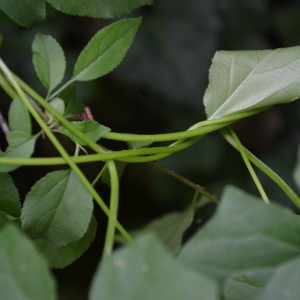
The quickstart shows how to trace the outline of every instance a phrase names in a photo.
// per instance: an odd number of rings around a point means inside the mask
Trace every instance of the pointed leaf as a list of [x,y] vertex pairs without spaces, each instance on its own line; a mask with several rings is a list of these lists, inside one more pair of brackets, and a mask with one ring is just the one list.
[[52,36],[48,35],[37,34],[34,40],[32,45],[33,57],[33,61],[35,70],[40,80],[45,87],[51,92],[62,80],[65,72],[66,64],[63,50],[56,40]]
[[118,17],[122,15],[126,14],[135,9],[142,6],[152,4],[154,0],[116,0],[112,1],[98,0],[86,0],[76,1],[54,0],[47,0],[47,2],[57,9],[65,13],[74,15],[85,16],[100,18],[111,18]]
[[281,103],[287,103],[299,98],[300,94],[300,46],[273,50],[247,51],[220,51],[215,54],[210,71],[209,80],[209,84],[204,97],[204,102],[207,115],[209,119],[216,119],[231,114],[242,111],[266,107]]
[[[9,145],[9,146],[5,153],[0,153],[0,159],[1,157],[4,164],[5,162],[5,157],[10,158],[29,158],[32,154],[33,153],[37,136],[31,136],[30,134],[20,131],[11,131],[6,135]],[[0,172],[9,172],[14,170],[18,168],[19,166],[14,165],[10,165],[0,164]]]
[[179,256],[180,261],[197,270],[205,270],[221,278],[224,278],[233,272],[241,272],[245,270],[264,269],[275,267],[284,262],[299,255],[300,251],[300,242],[299,238],[300,224],[300,218],[289,211],[274,205],[267,205],[260,201],[255,197],[237,189],[232,187],[228,187],[223,194],[220,207],[214,218],[185,245]]
[[104,259],[97,271],[93,280],[89,300],[108,299],[137,300],[142,299],[146,300],[155,299],[159,300],[170,299],[175,300],[190,299],[198,299],[201,294],[201,299],[214,300],[219,299],[217,285],[210,279],[201,274],[193,272],[174,260],[169,255],[152,235],[146,235],[136,241],[125,248]]
[[44,259],[37,251],[30,241],[13,226],[11,225],[7,225],[0,229],[0,279],[1,277],[0,283],[1,299],[6,299],[55,300],[55,284]]
[[[72,122],[72,125],[78,129],[83,133],[91,140],[95,143],[97,141],[111,130],[108,127],[104,126],[93,120],[88,120],[86,121],[76,121]],[[66,128],[62,127],[57,131],[69,137],[76,143],[78,143],[82,145],[86,144]]]
[[92,197],[75,174],[69,170],[62,170],[49,173],[35,184],[26,197],[21,215],[22,228],[33,238],[38,239],[45,239],[57,247],[64,246],[72,242],[77,241],[86,233],[91,219],[93,206]]
[[119,65],[128,49],[141,22],[141,18],[132,18],[130,19],[123,19],[108,26],[98,32],[89,42],[78,57],[74,68],[72,81],[88,81],[102,76],[110,72],[118,65]]
[[0,173],[0,211],[2,211],[10,215],[15,217],[19,217],[20,215],[21,208],[20,204],[20,200],[18,191],[10,175],[6,173]]
[[77,241],[68,244],[68,245],[60,247],[54,247],[52,244],[45,240],[37,240],[35,241],[41,251],[48,260],[50,267],[55,268],[63,268],[67,266],[80,257],[88,248],[94,239],[96,234],[97,224],[95,218],[93,217],[87,231],[82,238]]
[[12,102],[9,109],[8,119],[9,123],[10,130],[15,131],[22,131],[27,134],[31,134],[31,122],[30,115],[25,105],[17,98],[15,98]]
[[29,27],[45,19],[46,15],[45,6],[45,0],[11,0],[7,1],[0,1],[0,10],[2,10],[11,18],[20,25],[25,27]]

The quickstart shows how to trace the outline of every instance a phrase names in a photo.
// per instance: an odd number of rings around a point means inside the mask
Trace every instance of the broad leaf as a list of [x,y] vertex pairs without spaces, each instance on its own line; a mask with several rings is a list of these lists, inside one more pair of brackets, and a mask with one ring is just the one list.
[[181,212],[175,212],[167,214],[151,222],[142,229],[132,233],[134,237],[150,232],[155,232],[157,236],[166,248],[173,254],[178,254],[181,248],[183,236],[188,227],[190,226],[193,220],[195,211],[193,205],[190,205],[188,208]]
[[[5,163],[5,159],[3,158],[29,158],[32,154],[33,153],[37,136],[32,136],[29,134],[22,131],[11,131],[6,135],[8,142],[9,146],[5,153],[0,153],[0,157],[3,163]],[[9,172],[14,170],[18,168],[20,166],[12,165],[0,164],[0,172]]]
[[33,57],[33,61],[35,70],[40,80],[45,87],[50,93],[62,80],[64,75],[66,64],[63,50],[56,40],[52,36],[48,35],[37,34],[34,40],[32,45]]
[[[85,134],[88,138],[94,142],[96,142],[97,141],[111,130],[108,127],[104,126],[93,120],[88,120],[86,121],[76,121],[72,122],[72,125]],[[76,143],[78,143],[82,145],[85,145],[85,143],[75,135],[66,128],[62,127],[57,131],[69,137]]]
[[300,47],[291,47],[282,49],[253,51],[220,51],[215,54],[210,71],[209,78],[209,84],[204,97],[204,103],[208,119],[216,119],[224,116],[242,111],[268,107],[277,104],[290,102],[300,97]]
[[119,65],[128,49],[141,22],[141,18],[133,18],[129,19],[123,19],[108,26],[98,32],[88,43],[79,56],[74,67],[73,76],[72,81],[88,81],[102,76],[110,72],[118,65]]
[[95,218],[93,217],[87,231],[82,238],[77,241],[68,244],[68,245],[60,247],[54,247],[52,244],[45,240],[37,240],[35,241],[41,251],[48,260],[50,267],[55,268],[63,268],[67,266],[80,257],[88,248],[94,239],[96,234],[97,224]]
[[112,1],[98,0],[86,0],[76,1],[54,0],[47,0],[47,2],[57,9],[65,13],[74,15],[94,17],[101,18],[112,18],[120,16],[125,14],[139,7],[152,4],[154,0],[116,0]]
[[281,300],[283,299],[296,300],[300,299],[300,287],[299,283],[300,273],[300,258],[295,259],[297,260],[292,260],[283,265],[278,268],[273,276],[266,286],[265,290],[264,290],[259,299],[262,300]]
[[225,283],[223,292],[224,296],[224,300],[244,300],[257,299],[263,290],[264,287],[267,283],[274,272],[274,268],[268,269],[264,268],[263,270],[258,269],[253,271],[253,270],[240,273],[235,273],[226,280]]
[[10,0],[6,1],[0,1],[0,9],[4,11],[8,16],[21,26],[28,27],[33,25],[44,20],[46,16],[45,5],[45,0]]
[[69,170],[62,170],[49,173],[35,184],[26,197],[21,215],[22,228],[34,239],[45,239],[57,247],[64,246],[72,242],[77,241],[86,233],[91,219],[93,206],[92,197],[75,174]]
[[179,256],[180,261],[197,270],[207,271],[221,278],[225,278],[232,273],[261,269],[261,270],[274,268],[292,258],[299,256],[300,250],[299,229],[300,231],[300,218],[289,211],[277,206],[264,204],[261,199],[259,202],[255,197],[230,186],[224,192],[219,209],[214,218],[185,245]]
[[202,299],[213,300],[219,299],[218,294],[218,287],[212,280],[199,273],[195,273],[177,262],[172,258],[169,255],[152,235],[146,235],[136,241],[123,249],[104,259],[96,273],[93,281],[90,293],[90,300],[106,299],[139,300],[155,299],[160,300],[168,299],[177,300],[187,299],[191,300]]
[[0,231],[0,283],[1,299],[9,299],[52,300],[56,299],[55,284],[53,279],[47,267],[46,261],[44,259],[37,251],[30,241],[13,226],[11,225],[5,225]]
[[0,211],[2,211],[10,215],[15,217],[19,217],[20,215],[21,208],[20,203],[20,199],[18,191],[10,175],[6,173],[0,173]]
[[8,119],[9,123],[10,130],[15,131],[22,131],[27,134],[31,134],[31,122],[30,115],[24,103],[17,98],[15,98],[12,102],[9,109]]

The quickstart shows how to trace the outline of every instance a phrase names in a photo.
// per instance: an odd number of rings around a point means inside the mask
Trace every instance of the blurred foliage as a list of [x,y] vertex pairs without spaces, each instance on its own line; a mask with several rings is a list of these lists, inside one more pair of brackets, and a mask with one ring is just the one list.
[[[100,80],[81,85],[77,89],[77,98],[90,107],[96,120],[115,131],[141,133],[157,133],[184,130],[195,122],[205,118],[202,101],[202,96],[207,85],[208,71],[214,52],[220,49],[232,50],[253,49],[264,49],[300,45],[299,29],[300,5],[298,1],[262,0],[189,0],[183,1],[159,0],[154,6],[142,8],[143,23],[133,44],[122,64],[110,75]],[[67,73],[78,54],[95,32],[109,21],[88,18],[67,16],[47,6],[47,21],[29,29],[24,29],[12,23],[4,14],[0,14],[0,36],[2,40],[0,55],[12,70],[40,92],[44,92],[34,73],[31,57],[31,44],[36,33],[51,34],[61,43],[67,54]],[[235,129],[246,146],[282,176],[287,182],[292,184],[291,170],[296,159],[296,150],[300,140],[299,124],[300,118],[300,108],[298,102],[284,106],[276,107],[266,112],[235,124]],[[182,208],[191,201],[194,192],[147,164],[127,166],[121,184],[120,217],[125,226],[136,227],[168,211]],[[206,187],[210,191],[218,194],[225,184],[229,183],[257,193],[239,155],[216,134],[212,134],[199,141],[196,145],[161,162],[178,173]],[[58,279],[68,273],[68,279],[78,288],[87,284],[95,268],[95,263],[90,257],[99,257],[97,243],[101,243],[101,235],[95,244],[80,261],[58,273]],[[33,183],[46,171],[37,169],[28,176],[24,176],[29,169],[24,168],[13,173],[17,183],[22,181],[21,193],[25,194]],[[273,200],[285,203],[285,199],[269,181],[262,177],[267,192]],[[200,227],[215,209],[212,203],[199,211]],[[1,101],[0,106],[1,111],[7,111],[6,97],[0,92]],[[46,143],[38,147],[41,156],[50,154]],[[85,170],[90,178],[94,178],[96,170],[91,166],[86,166]],[[70,283],[62,280],[64,294]],[[125,145],[113,144],[109,146],[116,149]],[[63,299],[76,299],[74,294],[71,298],[64,295]],[[80,291],[76,293],[79,299],[83,299]],[[78,272],[85,275],[83,280]],[[98,186],[105,190],[106,186]]]

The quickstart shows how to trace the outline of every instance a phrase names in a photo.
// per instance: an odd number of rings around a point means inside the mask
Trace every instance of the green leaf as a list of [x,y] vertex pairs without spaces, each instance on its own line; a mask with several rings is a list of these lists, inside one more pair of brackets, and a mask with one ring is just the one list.
[[290,102],[300,97],[300,46],[273,50],[245,51],[220,51],[215,54],[210,71],[208,87],[204,96],[204,102],[207,115],[209,119],[217,119],[233,113],[267,107],[277,104]]
[[66,110],[64,116],[67,117],[74,117],[78,115],[79,114],[83,113],[85,108],[85,105],[78,101],[70,100],[67,104]]
[[53,300],[56,298],[55,283],[47,267],[47,265],[44,259],[37,251],[28,239],[22,234],[13,225],[5,225],[0,231],[0,279],[1,277],[0,283],[1,299],[8,299]]
[[21,208],[19,194],[17,189],[10,175],[6,173],[0,173],[0,211],[3,211],[10,215],[15,217],[19,217],[20,216]]
[[[35,144],[38,135],[32,136],[29,134],[22,131],[11,131],[6,135],[8,142],[9,146],[5,153],[0,153],[0,158],[5,162],[5,158],[29,158],[32,154],[34,150]],[[0,164],[0,172],[9,172],[14,170],[18,168],[19,166],[14,165],[10,165]]]
[[62,115],[64,114],[65,110],[65,102],[60,98],[55,98],[48,103],[58,112]]
[[34,40],[32,45],[33,57],[33,62],[35,70],[40,80],[45,87],[50,92],[61,82],[64,76],[66,65],[64,53],[61,47],[58,43],[52,36],[48,35],[37,34]]
[[122,15],[126,14],[135,9],[142,6],[152,4],[154,0],[116,0],[112,1],[98,0],[86,0],[76,1],[54,0],[47,0],[47,2],[57,9],[65,13],[74,15],[85,16],[100,18],[111,18],[118,17]]
[[[93,120],[88,120],[86,121],[77,121],[71,122],[74,127],[75,127],[83,133],[91,140],[95,143],[97,141],[111,130],[108,127],[104,126]],[[60,133],[65,135],[69,137],[76,143],[78,143],[82,145],[86,144],[66,128],[65,127],[61,127],[58,131]]]
[[274,271],[273,269],[266,269],[262,270],[258,269],[253,271],[253,270],[240,273],[235,273],[226,280],[223,291],[224,295],[224,300],[240,300],[259,299],[259,295],[260,295],[264,287],[272,275],[273,275]]
[[300,299],[300,287],[299,283],[300,273],[300,257],[295,260],[290,261],[283,265],[278,268],[266,287],[259,299],[262,300],[284,300],[282,299],[296,300]]
[[214,218],[185,245],[179,256],[180,261],[197,270],[208,272],[223,279],[232,273],[259,269],[263,270],[276,267],[290,259],[299,255],[300,251],[300,242],[299,238],[300,224],[299,216],[294,215],[289,211],[275,205],[267,205],[260,201],[255,197],[237,189],[232,187],[228,187],[223,194],[220,207]]
[[215,282],[201,274],[193,272],[177,262],[167,253],[153,235],[146,235],[124,248],[110,256],[105,258],[99,267],[95,275],[90,292],[90,300],[106,299],[139,300],[155,299],[160,300],[170,299],[175,300],[189,299],[190,300],[198,300],[201,294],[201,299],[210,300],[219,299],[218,294],[218,288]]
[[92,197],[75,174],[69,170],[62,170],[49,173],[35,184],[27,195],[24,204],[21,215],[22,228],[34,239],[45,239],[57,247],[64,246],[72,242],[77,241],[86,233],[91,219],[93,207]]
[[0,1],[0,10],[4,11],[10,18],[20,25],[25,27],[29,27],[35,24],[44,20],[46,16],[45,5],[45,0],[10,0],[8,1]]
[[181,248],[183,236],[185,232],[191,224],[193,220],[195,211],[194,209],[194,205],[189,205],[188,208],[181,212],[175,212],[167,214],[151,222],[140,230],[134,232],[131,234],[135,237],[150,232],[155,232],[157,236],[161,241],[166,248],[174,255],[178,254]]
[[97,224],[94,216],[91,220],[89,227],[87,231],[82,238],[77,241],[68,244],[68,245],[60,247],[54,247],[52,244],[45,240],[37,240],[35,241],[41,251],[48,260],[50,267],[55,268],[63,268],[67,266],[80,257],[88,248],[94,239],[96,234]]
[[9,110],[8,118],[10,130],[15,131],[21,131],[27,134],[31,134],[31,130],[32,130],[31,126],[31,122],[30,115],[24,103],[17,98],[15,98],[11,103]]
[[102,76],[112,71],[122,60],[131,44],[137,30],[141,22],[141,18],[123,19],[108,26],[98,32],[88,43],[79,56],[75,64],[72,79],[74,81],[88,81]]
[[296,164],[293,174],[293,178],[299,190],[300,190],[300,147],[299,145],[298,151],[298,155]]

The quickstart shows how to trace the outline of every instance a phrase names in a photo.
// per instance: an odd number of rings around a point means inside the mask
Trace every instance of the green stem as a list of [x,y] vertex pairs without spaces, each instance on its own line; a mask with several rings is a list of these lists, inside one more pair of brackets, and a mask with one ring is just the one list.
[[[7,78],[11,85],[15,90],[20,99],[26,106],[28,110],[32,115],[41,128],[57,150],[65,161],[70,167],[93,197],[98,204],[107,216],[109,216],[109,210],[105,203],[81,171],[77,165],[76,165],[52,132],[45,123],[44,121],[34,108],[29,101],[21,88],[15,80],[9,70],[0,58],[0,67],[3,72]],[[131,241],[131,237],[127,232],[121,225],[119,222],[116,226],[120,232],[124,237],[127,241]]]
[[[270,168],[263,162],[248,150],[244,147],[244,152],[245,152],[249,160],[258,168],[270,178],[283,192],[294,204],[296,207],[300,209],[300,198],[280,176]],[[231,136],[225,132],[222,132],[223,137],[225,138],[227,142],[232,145],[235,149],[239,149],[237,145]]]
[[119,181],[116,166],[114,161],[108,161],[107,163],[108,171],[109,169],[111,187],[110,204],[110,210],[108,220],[107,228],[105,238],[103,255],[106,256],[111,254],[112,252],[114,242],[115,238],[115,231],[117,219],[117,215],[119,198]]
[[231,127],[228,130],[229,134],[231,135],[237,146],[237,148],[240,153],[249,172],[261,196],[265,203],[269,204],[270,202],[265,192],[263,187],[260,182],[250,162],[249,161],[247,154],[245,151],[245,149],[242,145],[239,139]]

